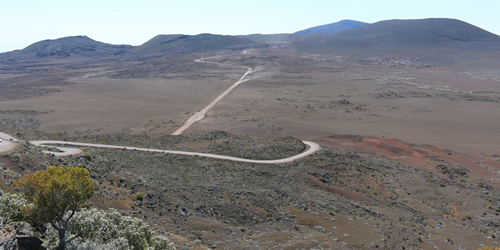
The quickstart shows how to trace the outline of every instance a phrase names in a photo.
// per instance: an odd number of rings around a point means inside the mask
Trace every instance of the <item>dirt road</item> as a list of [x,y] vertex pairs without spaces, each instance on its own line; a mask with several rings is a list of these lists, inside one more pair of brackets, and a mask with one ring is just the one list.
[[3,139],[1,143],[0,141],[0,153],[3,153],[8,152],[12,150],[17,147],[17,144],[14,142],[18,141],[18,139],[5,133],[0,132],[0,139]]
[[[245,77],[252,71],[252,68],[244,66],[239,66],[237,67],[242,67],[247,69],[247,70],[243,75],[243,76],[239,78],[237,82],[236,82],[224,92],[216,98],[209,104],[200,111],[196,113],[192,116],[187,119],[184,124],[171,135],[178,135],[185,131],[188,128],[194,123],[203,119],[208,111],[214,107],[217,103],[231,93],[240,83],[244,82]],[[202,59],[204,58],[195,60],[197,62],[204,63]],[[218,63],[214,63],[210,62],[210,63],[215,64],[220,64]]]
[[164,150],[133,147],[109,145],[85,143],[61,141],[55,141],[45,140],[43,141],[30,141],[31,144],[39,146],[44,146],[56,148],[64,152],[59,152],[45,151],[43,152],[61,156],[74,155],[84,152],[80,149],[76,148],[63,147],[57,146],[53,146],[53,144],[65,145],[69,145],[83,147],[87,147],[110,148],[132,150],[151,152],[156,152],[163,153],[184,155],[195,156],[219,159],[241,162],[265,164],[276,164],[290,162],[304,157],[314,153],[319,149],[319,145],[313,142],[309,141],[304,141],[302,142],[308,146],[306,150],[300,154],[287,158],[283,159],[271,160],[255,160],[219,155],[202,153],[182,151]]
[[[319,145],[313,142],[307,141],[302,142],[307,145],[307,150],[300,154],[288,158],[275,160],[255,160],[219,155],[193,152],[181,151],[164,150],[121,146],[96,144],[73,142],[43,140],[45,141],[30,141],[31,144],[39,146],[45,146],[55,148],[63,152],[49,151],[45,151],[43,152],[60,156],[77,155],[83,152],[81,149],[68,147],[55,146],[52,144],[64,145],[68,145],[86,147],[113,148],[119,149],[134,150],[152,152],[159,152],[163,153],[196,156],[220,159],[241,162],[267,164],[276,164],[290,162],[307,156],[319,150]],[[231,93],[240,83],[244,82],[247,75],[252,72],[252,68],[244,66],[237,66],[248,69],[235,83],[206,106],[203,109],[187,119],[185,123],[174,132],[173,135],[179,135],[194,123],[203,119],[208,111],[216,105],[221,100]],[[4,133],[0,133],[0,138],[16,140],[16,138]],[[197,62],[204,63],[203,58],[195,61]],[[2,146],[0,143],[0,152],[2,152]],[[206,62],[210,64],[214,62]]]

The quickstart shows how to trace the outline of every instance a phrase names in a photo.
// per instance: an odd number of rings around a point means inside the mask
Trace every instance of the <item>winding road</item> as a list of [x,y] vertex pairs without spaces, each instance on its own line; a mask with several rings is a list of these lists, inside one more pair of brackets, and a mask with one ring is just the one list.
[[314,153],[319,149],[318,143],[307,141],[302,142],[307,145],[307,149],[303,152],[297,155],[283,159],[273,160],[254,160],[235,157],[212,154],[192,152],[183,151],[165,150],[134,147],[110,145],[96,144],[75,142],[59,141],[48,140],[46,141],[30,141],[31,144],[38,146],[54,147],[64,152],[43,151],[58,156],[75,155],[80,154],[83,150],[76,148],[71,148],[58,146],[54,146],[53,144],[77,146],[82,147],[111,148],[118,149],[132,150],[163,153],[204,157],[250,163],[271,164],[276,164],[290,162],[304,157]]
[[[107,148],[131,150],[150,152],[195,156],[242,162],[264,164],[277,164],[290,162],[310,155],[319,150],[320,147],[317,143],[309,141],[302,141],[308,148],[303,152],[294,156],[282,159],[272,160],[254,160],[228,156],[212,154],[192,152],[183,151],[165,150],[144,148],[123,146],[98,144],[75,142],[48,140],[38,140],[29,142],[33,145],[51,147],[57,149],[62,152],[48,151],[44,151],[45,153],[52,154],[56,156],[60,156],[77,155],[83,153],[83,149],[66,146],[90,147],[101,148]],[[4,139],[4,141],[0,142],[0,145],[4,144],[4,147],[0,147],[0,153],[10,151],[5,149],[12,149],[20,140],[5,133],[0,133],[0,138]]]
[[[83,153],[83,150],[79,148],[69,147],[62,147],[65,146],[92,147],[101,148],[108,148],[154,152],[183,155],[205,157],[240,162],[264,164],[277,164],[290,162],[310,155],[319,150],[319,146],[317,143],[309,141],[302,141],[308,148],[303,152],[294,156],[282,159],[272,160],[254,160],[235,157],[212,154],[192,152],[154,149],[133,147],[85,143],[64,141],[44,140],[39,140],[35,141],[30,141],[31,144],[38,146],[43,146],[55,148],[62,152],[48,151],[43,152],[58,156],[77,155]],[[208,111],[216,105],[219,101],[225,97],[241,83],[244,82],[246,76],[252,72],[252,68],[244,66],[236,66],[248,69],[240,79],[216,98],[209,104],[200,111],[188,118],[184,124],[171,135],[179,135],[194,123],[203,119]],[[0,132],[0,138],[5,140],[0,143],[0,153],[7,152],[15,148],[17,144],[20,140],[8,134]],[[199,62],[218,64],[220,63],[206,62],[202,62],[203,58],[195,61]]]

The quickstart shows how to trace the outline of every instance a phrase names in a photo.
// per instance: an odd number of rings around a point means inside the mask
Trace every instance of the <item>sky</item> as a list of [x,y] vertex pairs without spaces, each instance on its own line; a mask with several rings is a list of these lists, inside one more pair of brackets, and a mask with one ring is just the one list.
[[500,35],[500,0],[421,0],[417,1],[369,0],[343,1],[331,0],[252,0],[248,1],[226,0],[137,0],[133,1],[125,0],[116,1],[112,0],[0,0],[0,52],[24,48],[38,41],[76,35],[85,35],[95,40],[112,44],[121,44],[140,45],[159,34],[194,34],[207,33],[229,35],[292,33],[303,29],[347,19],[372,23],[379,21],[393,19],[452,18],[467,22],[496,34]]

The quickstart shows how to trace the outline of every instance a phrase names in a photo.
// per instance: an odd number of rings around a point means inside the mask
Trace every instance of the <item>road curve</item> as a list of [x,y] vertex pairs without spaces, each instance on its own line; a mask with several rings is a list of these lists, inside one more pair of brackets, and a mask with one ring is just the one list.
[[43,151],[58,156],[76,155],[83,152],[81,149],[56,146],[51,144],[68,145],[83,147],[87,147],[108,148],[132,150],[151,152],[157,152],[162,153],[195,156],[219,159],[241,162],[264,164],[277,164],[290,162],[310,155],[319,150],[319,146],[317,143],[309,141],[304,141],[302,142],[308,146],[305,151],[297,155],[283,159],[273,160],[254,160],[235,157],[212,154],[192,152],[168,150],[152,149],[135,147],[119,146],[111,145],[97,144],[74,142],[63,141],[43,140],[38,141],[30,141],[31,144],[38,146],[44,146],[56,148],[64,152]]
[[[31,144],[38,146],[43,146],[56,148],[62,152],[48,151],[43,152],[59,156],[77,155],[83,153],[83,150],[76,148],[56,146],[52,144],[67,145],[85,147],[110,148],[154,152],[183,155],[196,156],[242,162],[264,164],[277,164],[291,162],[309,155],[319,150],[319,146],[317,143],[309,141],[304,141],[302,142],[308,146],[305,151],[297,155],[283,159],[273,160],[254,160],[235,157],[212,154],[180,151],[153,149],[133,147],[109,145],[74,142],[45,140],[41,140],[37,141],[30,141]],[[216,105],[219,101],[225,97],[241,83],[244,82],[245,78],[253,69],[245,66],[237,66],[240,67],[247,68],[247,71],[234,84],[221,94],[208,105],[198,112],[186,120],[184,124],[171,135],[179,135],[194,123],[203,119],[208,111]],[[9,140],[18,141],[18,139],[0,131],[0,138]],[[197,62],[203,62],[203,57],[202,59],[194,60]]]
[[[224,92],[221,94],[216,98],[209,104],[200,111],[196,113],[187,119],[184,124],[175,131],[172,135],[178,135],[185,131],[188,128],[194,123],[203,119],[208,111],[214,107],[219,101],[225,97],[232,91],[241,83],[244,82],[244,78],[252,71],[252,68],[244,66],[236,66],[239,67],[246,68],[247,70],[243,75],[243,76],[239,78],[237,82],[236,82]],[[205,63],[201,59],[194,60],[197,62]],[[218,63],[211,63],[214,64],[220,64]]]
[[0,132],[0,139],[12,141],[21,141],[15,137],[10,135],[6,133]]
[[5,133],[0,132],[0,139],[4,139],[2,140],[4,141],[0,142],[0,153],[5,153],[10,151],[14,149],[18,146],[18,144],[14,142],[20,141],[18,139]]

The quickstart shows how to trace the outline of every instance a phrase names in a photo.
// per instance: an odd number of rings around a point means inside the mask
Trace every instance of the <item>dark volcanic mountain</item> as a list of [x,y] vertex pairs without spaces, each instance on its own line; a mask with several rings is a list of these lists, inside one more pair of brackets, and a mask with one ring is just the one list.
[[212,51],[226,49],[232,49],[250,47],[258,43],[243,37],[222,35],[205,34],[193,35],[158,35],[142,45],[136,48],[132,52],[135,54],[167,54],[185,52],[195,52]]
[[425,19],[421,20],[393,20],[383,21],[339,34],[336,37],[343,40],[363,38],[373,44],[384,42],[399,43],[422,44],[441,45],[456,42],[473,42],[477,41],[498,42],[500,37],[496,35],[460,20],[448,19]]
[[[360,59],[375,55],[388,54],[397,54],[401,56],[417,57],[428,62],[438,62],[450,64],[462,64],[474,67],[478,64],[486,65],[492,62],[498,63],[498,57],[500,53],[500,37],[480,28],[459,20],[435,18],[431,19],[409,20],[389,20],[363,26],[318,39],[310,39],[294,42],[290,48],[309,53],[334,53],[348,55],[356,59]],[[498,68],[498,65],[492,65],[487,67]]]
[[37,42],[23,49],[0,54],[0,61],[34,60],[34,61],[60,59],[76,59],[113,56],[124,54],[133,49],[135,47],[128,45],[113,45],[96,41],[86,36],[74,36],[70,37],[66,37],[53,40],[45,40]]
[[500,37],[494,34],[462,21],[453,19],[422,19],[420,20],[393,20],[383,21],[349,30],[344,31],[322,39],[314,40],[308,40],[303,42],[304,46],[320,46],[325,48],[329,47],[366,49],[379,48],[409,48],[416,47],[443,46],[464,43],[477,42],[500,43]]
[[352,20],[343,20],[338,22],[319,26],[314,27],[299,31],[294,33],[295,34],[303,34],[322,33],[327,33],[334,34],[342,31],[352,29],[368,24],[368,23],[361,22]]

